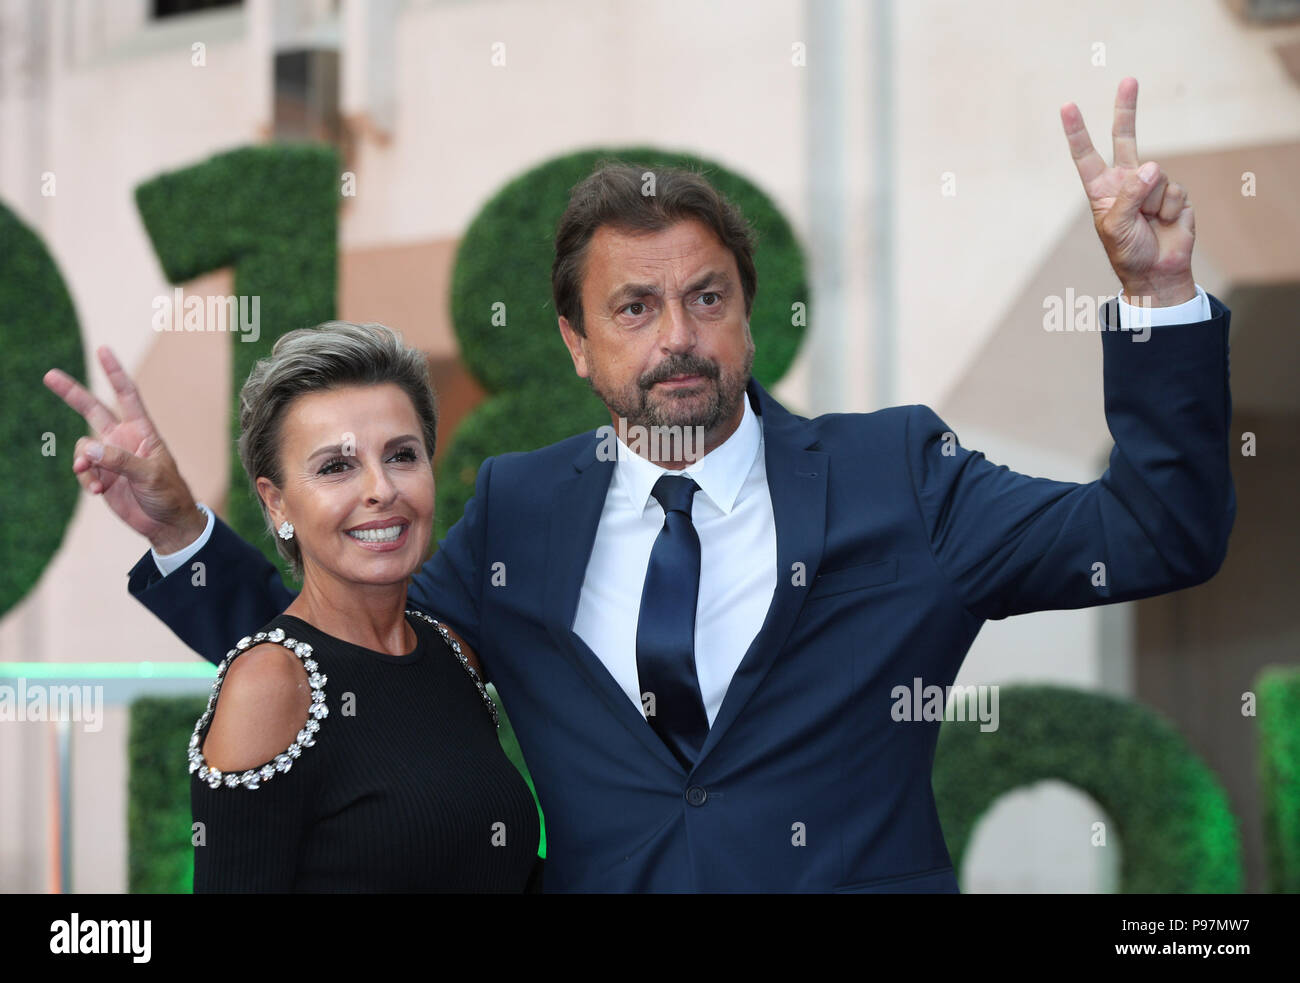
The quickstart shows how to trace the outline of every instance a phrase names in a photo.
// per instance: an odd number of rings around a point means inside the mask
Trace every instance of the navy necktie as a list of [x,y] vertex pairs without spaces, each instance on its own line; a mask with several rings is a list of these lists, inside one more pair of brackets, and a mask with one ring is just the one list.
[[696,483],[688,477],[663,475],[657,481],[651,493],[665,511],[664,524],[653,546],[644,584],[637,628],[636,654],[640,691],[649,724],[689,772],[710,729],[697,678],[694,654],[694,636],[700,574],[700,543],[690,515]]

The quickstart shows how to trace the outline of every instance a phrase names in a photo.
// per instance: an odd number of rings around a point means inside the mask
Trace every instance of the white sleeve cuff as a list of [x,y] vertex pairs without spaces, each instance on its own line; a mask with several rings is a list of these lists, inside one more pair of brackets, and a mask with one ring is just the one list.
[[1118,304],[1121,330],[1130,330],[1130,324],[1134,324],[1141,328],[1168,325],[1193,323],[1210,319],[1211,313],[1207,295],[1201,286],[1196,284],[1197,296],[1182,304],[1164,307],[1142,307],[1127,303],[1123,298],[1122,292],[1118,297]]
[[204,512],[207,517],[207,524],[202,534],[190,545],[174,553],[162,555],[151,549],[152,556],[160,572],[164,577],[183,566],[208,542],[215,525],[215,515],[204,503],[197,503],[199,509]]

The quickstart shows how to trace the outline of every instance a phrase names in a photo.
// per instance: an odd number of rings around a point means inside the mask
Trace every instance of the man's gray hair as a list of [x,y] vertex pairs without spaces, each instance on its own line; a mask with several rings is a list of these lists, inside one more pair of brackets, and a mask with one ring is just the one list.
[[289,405],[299,396],[355,385],[395,384],[408,394],[420,421],[424,445],[431,462],[436,448],[437,408],[424,354],[404,344],[397,332],[383,324],[330,321],[314,327],[291,330],[278,339],[269,356],[256,362],[240,393],[240,433],[237,451],[280,554],[290,563],[295,577],[302,577],[301,554],[296,539],[285,541],[276,534],[269,511],[257,492],[256,479],[262,475],[282,489],[283,473],[280,456],[282,424]]

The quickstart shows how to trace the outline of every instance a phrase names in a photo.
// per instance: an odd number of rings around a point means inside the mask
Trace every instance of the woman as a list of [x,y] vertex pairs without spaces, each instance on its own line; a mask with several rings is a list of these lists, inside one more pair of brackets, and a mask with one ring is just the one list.
[[523,891],[537,862],[538,818],[531,792],[498,743],[495,709],[480,681],[472,654],[437,620],[406,608],[407,580],[426,558],[433,523],[436,411],[424,357],[382,326],[334,322],[286,333],[254,368],[241,392],[239,452],[280,552],[302,579],[302,591],[286,610],[252,636],[238,640],[225,659],[190,743],[191,799],[195,829],[195,892],[246,891]]

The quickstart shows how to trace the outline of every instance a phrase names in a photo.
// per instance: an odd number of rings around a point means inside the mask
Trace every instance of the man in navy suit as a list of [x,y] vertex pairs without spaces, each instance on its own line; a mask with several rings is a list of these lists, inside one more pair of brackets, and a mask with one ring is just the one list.
[[[1140,169],[1133,136],[1137,82],[1126,78],[1116,101],[1115,166],[1103,164],[1073,103],[1061,110],[1068,140],[1123,297],[1109,308],[1103,338],[1106,418],[1116,443],[1104,476],[1086,485],[1023,476],[960,446],[948,426],[923,405],[806,419],[789,413],[748,375],[754,350],[747,322],[756,282],[744,220],[698,176],[659,171],[655,196],[640,195],[641,170],[609,166],[575,188],[557,235],[553,285],[560,329],[576,370],[605,401],[620,441],[594,431],[533,452],[485,460],[465,514],[410,585],[410,602],[443,618],[473,647],[507,707],[540,796],[548,831],[547,891],[957,891],[929,783],[939,721],[895,721],[896,686],[950,685],[982,622],[1025,612],[1113,603],[1201,584],[1220,567],[1236,509],[1229,464],[1228,309],[1195,285],[1189,265],[1195,230],[1185,191],[1153,165]],[[88,418],[99,439],[79,443],[74,469],[89,492],[100,493],[155,546],[130,573],[129,590],[199,653],[216,663],[235,640],[265,624],[292,599],[270,563],[193,501],[120,365],[101,353],[126,413],[122,421],[57,372],[49,384]],[[652,430],[703,433],[702,456],[631,441]],[[206,586],[168,571],[203,561]]]

